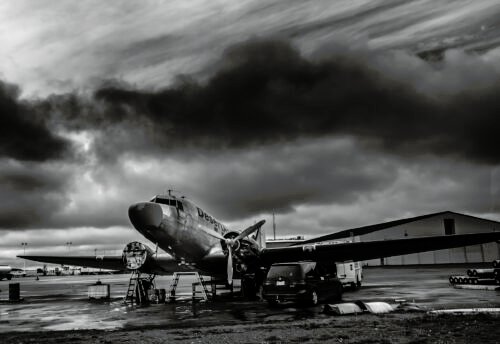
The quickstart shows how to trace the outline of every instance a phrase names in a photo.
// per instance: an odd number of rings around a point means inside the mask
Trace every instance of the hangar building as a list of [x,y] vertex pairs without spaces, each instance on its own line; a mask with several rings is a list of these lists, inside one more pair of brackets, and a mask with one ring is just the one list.
[[[429,214],[407,219],[393,221],[380,224],[361,227],[338,232],[328,236],[327,240],[340,240],[359,236],[361,241],[366,241],[411,238],[426,236],[462,234],[496,231],[500,231],[500,222],[449,211]],[[401,265],[471,263],[490,262],[496,259],[500,259],[500,243],[487,243],[485,244],[404,255],[365,261],[365,264],[372,266],[379,265]]]

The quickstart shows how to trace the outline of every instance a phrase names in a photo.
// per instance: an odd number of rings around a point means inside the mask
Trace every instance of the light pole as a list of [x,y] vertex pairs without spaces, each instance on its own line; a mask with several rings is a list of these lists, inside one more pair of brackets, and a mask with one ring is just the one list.
[[69,253],[70,249],[70,248],[72,244],[72,242],[66,242],[66,243],[68,250]]
[[[23,248],[23,255],[25,255],[26,251],[26,246],[29,244],[26,242],[22,242],[21,244]],[[24,259],[24,270],[26,270],[26,259]]]

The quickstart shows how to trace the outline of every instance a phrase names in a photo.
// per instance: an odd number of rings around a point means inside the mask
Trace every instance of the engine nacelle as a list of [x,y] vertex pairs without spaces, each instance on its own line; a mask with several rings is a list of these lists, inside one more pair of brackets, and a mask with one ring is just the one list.
[[132,270],[136,270],[141,268],[145,266],[149,263],[154,260],[153,256],[155,252],[147,246],[139,242],[129,242],[125,247],[122,254],[122,259],[124,264],[127,269]]

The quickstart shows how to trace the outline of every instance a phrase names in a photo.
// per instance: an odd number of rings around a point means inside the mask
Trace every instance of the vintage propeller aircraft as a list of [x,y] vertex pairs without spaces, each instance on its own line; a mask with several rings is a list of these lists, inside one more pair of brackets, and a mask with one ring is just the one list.
[[[321,261],[334,262],[357,261],[478,244],[500,240],[500,232],[423,237],[418,238],[334,244],[321,243],[328,239],[328,235],[309,240],[304,244],[280,248],[266,248],[262,227],[264,219],[240,232],[229,229],[190,200],[175,195],[169,190],[168,194],[157,195],[148,202],[141,202],[129,206],[129,218],[135,229],[156,246],[154,250],[140,242],[132,242],[126,245],[121,256],[29,256],[23,255],[18,257],[41,262],[109,269],[138,271],[149,274],[166,275],[181,271],[197,271],[208,276],[227,278],[227,283],[231,284],[234,277],[242,278],[253,275],[262,274],[274,263],[297,261]],[[409,218],[375,225],[377,229],[385,228],[410,222],[418,218]],[[158,247],[167,252],[169,256],[157,255]]]

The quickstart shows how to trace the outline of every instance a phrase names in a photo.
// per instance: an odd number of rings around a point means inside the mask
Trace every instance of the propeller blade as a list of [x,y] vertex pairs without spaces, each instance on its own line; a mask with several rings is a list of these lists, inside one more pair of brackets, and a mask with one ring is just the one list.
[[232,256],[231,245],[228,245],[228,259],[227,272],[228,284],[230,284],[231,286],[233,279],[233,261]]
[[225,238],[220,234],[216,232],[212,231],[208,231],[207,233],[212,236],[218,239],[226,241],[226,238]]
[[238,235],[234,240],[239,240],[251,234],[259,229],[265,222],[265,220],[262,220],[247,228]]

